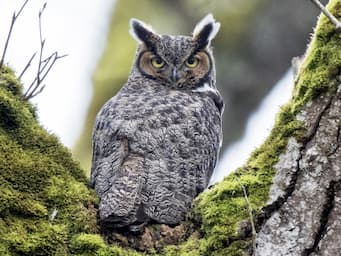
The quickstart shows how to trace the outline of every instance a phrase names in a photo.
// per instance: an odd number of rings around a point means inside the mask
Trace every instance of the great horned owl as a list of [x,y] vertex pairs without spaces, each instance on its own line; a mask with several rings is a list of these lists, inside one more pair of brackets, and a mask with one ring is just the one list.
[[130,23],[131,28],[130,33],[138,42],[136,57],[127,82],[115,96],[105,103],[97,115],[93,133],[93,156],[90,182],[100,197],[99,212],[100,222],[108,228],[129,228],[133,230],[151,221],[168,224],[178,224],[188,211],[194,198],[206,188],[216,164],[222,140],[222,124],[223,100],[216,88],[215,63],[210,45],[220,26],[210,13],[196,25],[192,36],[174,36],[158,34],[140,20],[132,19]]

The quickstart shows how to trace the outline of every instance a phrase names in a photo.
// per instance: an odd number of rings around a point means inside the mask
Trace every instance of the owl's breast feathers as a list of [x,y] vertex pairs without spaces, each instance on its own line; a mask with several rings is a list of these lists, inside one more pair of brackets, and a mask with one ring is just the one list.
[[206,91],[182,91],[167,89],[163,87],[150,85],[144,87],[129,85],[129,82],[117,95],[106,103],[97,116],[93,137],[93,161],[91,173],[91,182],[101,199],[99,208],[100,220],[114,227],[121,227],[137,223],[148,222],[149,218],[161,223],[174,224],[179,223],[189,209],[192,201],[195,196],[206,188],[216,163],[222,138],[221,121],[223,102],[219,93]]

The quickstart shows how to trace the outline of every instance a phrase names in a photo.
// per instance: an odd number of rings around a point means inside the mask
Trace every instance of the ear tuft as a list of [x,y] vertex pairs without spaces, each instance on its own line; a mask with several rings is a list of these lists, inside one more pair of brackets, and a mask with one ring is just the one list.
[[199,45],[204,48],[210,45],[211,40],[213,40],[218,32],[220,28],[220,23],[215,21],[215,20],[212,14],[207,14],[195,27],[193,33],[193,39],[198,42]]
[[137,19],[132,18],[130,21],[130,29],[129,31],[131,35],[136,41],[140,43],[144,43],[148,46],[151,42],[154,39],[159,37],[159,36],[152,28],[152,27]]

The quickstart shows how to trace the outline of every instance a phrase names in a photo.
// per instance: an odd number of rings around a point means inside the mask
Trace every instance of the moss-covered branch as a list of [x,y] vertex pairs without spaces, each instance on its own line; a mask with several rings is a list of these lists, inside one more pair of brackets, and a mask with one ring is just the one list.
[[[73,250],[77,251],[79,244],[87,237],[83,233],[97,233],[95,204],[97,200],[94,194],[87,186],[87,179],[77,163],[72,159],[68,149],[61,145],[55,136],[46,132],[42,126],[37,121],[34,107],[29,103],[22,100],[22,86],[13,73],[9,68],[3,67],[0,72],[0,255],[69,255]],[[51,215],[54,211],[56,215],[52,221]]]

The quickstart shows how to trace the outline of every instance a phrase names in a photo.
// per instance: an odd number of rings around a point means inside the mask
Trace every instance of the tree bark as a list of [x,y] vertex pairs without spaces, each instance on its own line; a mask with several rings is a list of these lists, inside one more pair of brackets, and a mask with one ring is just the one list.
[[313,102],[307,105],[297,117],[305,124],[307,131],[303,141],[298,142],[294,137],[289,140],[286,152],[280,156],[280,160],[276,166],[276,174],[270,192],[270,203],[274,203],[278,200],[282,201],[271,214],[270,218],[266,220],[257,235],[257,255],[265,256],[270,255],[341,255],[341,183],[340,125],[341,109],[341,85],[339,85],[336,95],[323,95]]
[[[285,153],[281,154],[278,162],[275,166],[276,173],[273,180],[266,209],[271,209],[266,214],[266,218],[261,221],[256,241],[257,247],[255,254],[263,256],[272,255],[282,256],[287,255],[341,255],[341,157],[340,148],[341,140],[340,136],[341,124],[341,79],[339,67],[339,62],[333,59],[334,54],[340,54],[339,33],[336,28],[328,32],[330,36],[324,38],[330,26],[324,17],[321,17],[315,35],[305,58],[305,63],[299,72],[296,86],[302,86],[303,82],[299,78],[306,76],[308,72],[316,72],[311,74],[312,81],[307,80],[305,86],[310,87],[309,83],[314,84],[318,72],[323,68],[329,72],[328,79],[315,84],[315,88],[329,88],[326,92],[320,93],[312,101],[308,101],[297,113],[296,119],[303,124],[305,131],[299,138],[291,137],[288,141]],[[328,56],[324,67],[312,68],[312,63],[318,63],[322,52]],[[341,6],[334,1],[329,1],[334,13],[339,16]],[[331,47],[337,42],[337,47]]]

